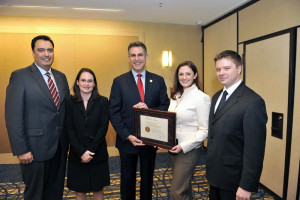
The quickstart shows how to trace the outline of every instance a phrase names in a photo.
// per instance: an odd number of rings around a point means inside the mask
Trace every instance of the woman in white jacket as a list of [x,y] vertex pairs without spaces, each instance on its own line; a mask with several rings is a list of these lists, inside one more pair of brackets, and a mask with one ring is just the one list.
[[209,96],[201,91],[199,85],[197,69],[195,65],[190,61],[186,61],[180,64],[179,64],[176,70],[174,80],[174,85],[171,91],[171,100],[169,108],[169,111],[176,112],[176,138],[178,142],[176,146],[169,150],[170,158],[173,170],[173,175],[170,194],[170,200],[189,200],[193,199],[193,196],[191,183],[191,179],[200,156],[201,146],[207,137],[208,131],[208,120],[211,100]]

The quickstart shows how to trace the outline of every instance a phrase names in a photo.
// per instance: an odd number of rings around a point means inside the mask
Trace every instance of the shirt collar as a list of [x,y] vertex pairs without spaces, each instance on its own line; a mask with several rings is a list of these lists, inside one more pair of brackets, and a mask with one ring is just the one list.
[[136,78],[138,74],[142,74],[142,77],[145,77],[146,72],[145,68],[142,73],[138,73],[134,70],[133,69],[131,70],[134,77]]
[[183,93],[186,93],[196,88],[198,89],[195,83],[194,84],[190,86],[190,87],[185,89]]
[[198,90],[198,88],[195,83],[188,88],[184,89],[183,93],[181,96],[180,93],[177,93],[175,98],[177,99],[177,100],[182,98],[186,93],[188,93],[193,90],[196,89]]
[[228,97],[235,91],[237,87],[241,84],[242,80],[240,80],[228,88],[226,89],[224,86],[223,91],[225,91],[226,90],[228,94]]
[[40,67],[35,63],[35,64],[39,70],[42,75],[44,75],[48,72],[50,73],[50,76],[52,74],[51,69],[50,67],[49,71],[44,70],[44,69]]

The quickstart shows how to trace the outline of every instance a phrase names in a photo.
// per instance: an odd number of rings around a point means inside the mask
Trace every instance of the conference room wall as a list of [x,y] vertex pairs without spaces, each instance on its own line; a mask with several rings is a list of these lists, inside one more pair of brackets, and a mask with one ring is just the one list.
[[217,53],[223,51],[224,49],[228,49],[236,51],[237,37],[237,14],[232,14],[232,15],[217,23],[209,27],[204,29],[204,91],[212,97],[222,86],[216,77],[216,73],[215,64],[213,59]]
[[[202,61],[202,53],[201,40],[202,32],[199,26],[131,22],[98,20],[68,19],[42,18],[0,17],[0,77],[1,81],[0,88],[0,114],[2,117],[0,119],[0,163],[7,163],[16,161],[10,161],[11,153],[6,130],[4,118],[4,111],[5,91],[8,83],[10,74],[13,70],[27,66],[33,62],[30,44],[32,38],[37,35],[44,34],[51,36],[55,44],[55,59],[53,67],[65,73],[71,89],[78,70],[83,67],[89,67],[95,71],[98,81],[100,93],[109,98],[110,92],[110,88],[114,77],[130,70],[130,66],[128,60],[127,47],[130,42],[138,40],[144,41],[148,49],[149,58],[147,64],[146,69],[164,77],[168,88],[168,92],[173,83],[173,78],[176,67],[179,63],[185,60],[192,60],[200,69]],[[118,155],[117,151],[114,147],[116,134],[110,124],[107,139],[110,155]],[[163,50],[169,50],[173,51],[173,67],[162,67],[161,61]],[[199,69],[200,80],[204,77]]]
[[238,43],[245,41],[269,34],[299,25],[300,21],[300,11],[299,13],[300,5],[300,0],[261,0],[244,9],[239,12],[239,36]]
[[296,49],[297,47],[296,62],[296,71],[295,78],[296,76],[295,85],[294,110],[293,119],[293,128],[292,132],[293,132],[291,144],[291,154],[290,163],[289,174],[290,172],[288,183],[289,188],[288,191],[287,195],[287,199],[296,199],[297,191],[297,186],[298,188],[298,200],[299,198],[299,178],[299,174],[300,168],[299,170],[300,160],[300,125],[299,121],[300,117],[300,28],[298,28],[297,31],[297,42]]
[[[285,161],[284,165],[281,163],[275,163],[282,153],[283,152],[277,152],[278,147],[275,145],[277,143],[271,135],[271,131],[267,133],[268,155],[268,163],[265,164],[270,168],[265,167],[262,176],[262,183],[271,188],[275,188],[283,183],[283,188],[272,190],[277,194],[284,199],[296,199],[297,189],[299,186],[298,178],[299,174],[300,148],[300,124],[298,123],[300,114],[300,109],[297,109],[300,103],[299,94],[299,78],[300,57],[299,51],[300,47],[299,42],[299,27],[298,30],[298,36],[296,36],[297,45],[290,41],[290,45],[295,45],[297,54],[296,57],[296,63],[288,62],[289,65],[293,64],[295,66],[290,66],[290,74],[289,81],[291,81],[290,87],[295,84],[294,93],[295,91],[294,98],[290,92],[288,97],[289,103],[294,102],[294,106],[293,113],[286,111],[290,115],[285,115],[285,119],[293,119],[293,122],[286,122],[293,125],[290,127],[285,127],[288,129],[282,130],[288,134],[283,136],[289,141],[282,140],[282,148],[285,154]],[[239,12],[239,43],[265,36],[276,34],[280,31],[299,26],[300,24],[300,0],[290,0],[286,1],[280,0],[262,0],[244,9]],[[261,77],[268,79],[270,72],[274,68],[270,65],[263,65],[257,68],[256,74]],[[276,84],[289,84],[282,81],[284,80],[283,71],[285,70],[285,66],[277,65],[278,74]],[[275,165],[277,169],[281,166],[284,166],[284,176],[280,173],[269,173]],[[282,61],[283,54],[276,52],[274,56],[275,60],[278,59],[278,62]],[[276,91],[269,91],[265,89],[263,95],[271,96],[276,94]],[[272,52],[271,49],[266,48],[265,54],[268,58]],[[275,182],[277,176],[282,176],[282,182]],[[269,129],[272,125],[272,116],[269,115]],[[292,56],[293,52],[292,53],[289,48],[286,53],[287,55]],[[262,71],[258,68],[264,68],[266,73],[261,74]],[[295,68],[296,73],[291,73],[291,68]],[[283,104],[285,98],[284,96],[280,97]],[[272,104],[275,100],[273,97],[273,101],[265,104]],[[266,85],[261,85],[258,87],[267,87],[267,83]],[[276,89],[279,86],[274,85]],[[247,65],[246,67],[246,74],[247,72]],[[295,79],[292,78],[294,75]]]
[[[268,130],[267,139],[268,151],[264,170],[263,174],[265,185],[268,188],[280,199],[296,199],[298,183],[299,170],[300,146],[300,125],[298,121],[300,115],[299,104],[299,61],[299,43],[300,9],[300,1],[296,0],[262,0],[251,2],[246,6],[237,9],[204,27],[204,88],[206,93],[213,93],[223,86],[209,88],[210,81],[216,81],[216,77],[213,77],[213,73],[208,73],[211,69],[211,64],[206,64],[206,61],[213,63],[213,56],[223,50],[228,49],[237,50],[240,54],[244,53],[244,46],[252,42],[262,41],[275,35],[279,35],[284,31],[289,31],[293,32],[297,29],[298,35],[296,40],[291,39],[291,46],[295,46],[297,54],[296,59],[296,64],[292,62],[292,56],[289,62],[292,66],[281,66],[275,69],[279,71],[277,78],[277,84],[295,84],[294,93],[294,97],[290,91],[288,96],[283,96],[280,98],[288,98],[289,104],[293,102],[294,109],[285,113],[285,117],[293,120],[286,123],[284,134],[284,140],[279,142],[282,146],[279,148],[284,152],[277,152],[275,146],[274,138]],[[272,71],[271,65],[262,65],[257,67],[256,72],[251,75],[256,74],[256,76],[268,80],[269,73],[264,73],[258,69],[262,67],[264,72]],[[232,16],[236,16],[235,20],[237,25],[236,32],[231,33],[225,28],[231,28],[221,25],[233,17]],[[286,70],[286,67],[296,68],[295,72],[289,71],[291,77],[288,82],[283,83],[281,70]],[[265,176],[268,169],[266,167],[281,168],[281,173]],[[263,95],[271,96],[273,91],[269,91],[263,89],[267,85],[260,85],[263,91]],[[280,182],[281,188],[276,188],[276,181],[272,182],[276,176],[281,176]],[[243,71],[247,77],[245,80],[247,85],[247,79],[255,80],[255,77],[249,77],[247,73],[249,66]],[[284,163],[275,163],[279,155],[284,155]],[[206,34],[218,26],[222,26],[212,33],[215,37]],[[271,54],[271,49],[266,48],[265,55]],[[237,42],[228,44],[228,41],[232,41],[237,36]],[[279,59],[284,55],[280,54],[275,54],[276,59]],[[269,121],[268,126],[271,126],[272,116],[269,115]],[[293,52],[285,52],[285,55],[293,56]],[[266,102],[267,106],[273,102]],[[223,27],[225,34],[221,31]],[[248,64],[249,58],[245,60]],[[293,81],[293,75],[295,78]]]

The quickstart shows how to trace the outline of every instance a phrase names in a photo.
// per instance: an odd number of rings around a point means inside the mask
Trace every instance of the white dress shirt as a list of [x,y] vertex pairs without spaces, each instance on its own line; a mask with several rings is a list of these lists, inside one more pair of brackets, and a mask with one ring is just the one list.
[[235,83],[235,84],[228,88],[227,89],[224,87],[222,92],[218,98],[218,99],[215,105],[214,112],[215,113],[217,109],[222,97],[225,90],[226,90],[228,94],[227,94],[226,98],[226,102],[227,100],[231,95],[237,88],[241,83],[243,81],[239,80],[239,81]]
[[176,112],[176,137],[183,150],[183,153],[186,153],[196,148],[199,148],[207,137],[208,133],[208,122],[211,100],[211,98],[206,94],[199,90],[195,84],[185,90],[180,98],[178,93],[176,96],[176,100],[171,99],[170,105],[168,110],[172,112]]
[[56,83],[55,79],[52,73],[51,69],[50,67],[49,71],[47,71],[40,67],[35,63],[35,64],[42,75],[44,79],[46,84],[47,84],[47,85],[50,90],[48,83],[48,75],[47,77],[46,73],[49,72],[51,77],[53,81],[55,86],[59,96],[59,91],[57,86]]
[[142,75],[141,78],[143,85],[144,93],[145,95],[145,80],[146,70],[144,69],[142,73],[138,73],[132,69],[132,72],[135,79],[136,84],[137,84],[138,78],[138,74],[141,74]]

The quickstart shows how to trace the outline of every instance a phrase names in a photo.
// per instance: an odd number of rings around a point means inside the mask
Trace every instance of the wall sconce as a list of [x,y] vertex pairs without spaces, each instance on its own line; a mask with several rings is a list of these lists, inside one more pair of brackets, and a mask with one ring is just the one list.
[[172,51],[163,51],[162,56],[162,66],[165,67],[172,67]]

